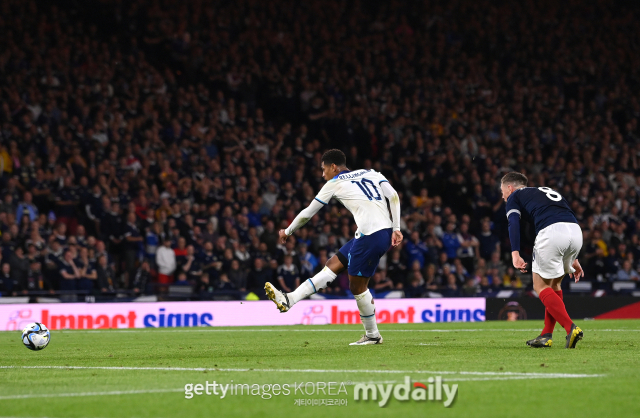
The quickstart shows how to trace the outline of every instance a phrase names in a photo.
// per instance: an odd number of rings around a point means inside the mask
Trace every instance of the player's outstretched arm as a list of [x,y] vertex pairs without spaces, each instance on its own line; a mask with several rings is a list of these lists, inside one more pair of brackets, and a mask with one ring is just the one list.
[[572,266],[575,270],[575,272],[570,274],[570,277],[574,278],[575,282],[579,281],[581,277],[584,277],[584,271],[581,266],[577,258],[573,261]]
[[388,181],[384,181],[379,184],[382,190],[385,197],[389,199],[392,217],[393,227],[392,242],[392,246],[395,247],[399,245],[403,240],[403,236],[400,230],[400,202],[399,197],[395,189],[390,185]]
[[298,229],[307,223],[324,205],[317,200],[313,200],[308,207],[301,211],[292,222],[287,229],[280,230],[279,235],[280,241],[284,244],[287,238],[291,235]]

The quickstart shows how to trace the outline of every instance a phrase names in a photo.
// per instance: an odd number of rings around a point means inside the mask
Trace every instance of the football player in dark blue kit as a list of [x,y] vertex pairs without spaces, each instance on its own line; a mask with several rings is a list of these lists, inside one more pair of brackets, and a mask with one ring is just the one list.
[[546,187],[527,187],[528,179],[521,173],[512,172],[505,175],[501,181],[502,196],[506,204],[506,212],[509,223],[509,236],[511,241],[513,265],[525,273],[527,265],[520,255],[520,221],[521,217],[533,222],[536,230],[536,235],[532,260],[533,286],[545,308],[545,326],[540,336],[526,343],[532,347],[550,347],[552,343],[552,334],[557,320],[567,333],[565,348],[574,348],[583,335],[582,330],[573,323],[568,314],[562,299],[561,281],[567,273],[577,281],[585,274],[577,258],[583,243],[582,232],[573,213],[565,199],[553,189]]

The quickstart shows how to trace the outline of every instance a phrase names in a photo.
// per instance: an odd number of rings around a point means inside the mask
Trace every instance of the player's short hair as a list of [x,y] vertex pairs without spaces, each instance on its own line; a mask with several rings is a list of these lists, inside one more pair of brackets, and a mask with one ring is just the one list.
[[326,165],[335,164],[339,167],[346,166],[346,156],[341,150],[337,149],[332,149],[325,152],[322,157],[321,161]]
[[528,182],[528,180],[526,176],[520,173],[516,172],[510,172],[503,176],[501,180],[502,185],[503,184],[512,184],[518,186],[518,185],[527,186]]

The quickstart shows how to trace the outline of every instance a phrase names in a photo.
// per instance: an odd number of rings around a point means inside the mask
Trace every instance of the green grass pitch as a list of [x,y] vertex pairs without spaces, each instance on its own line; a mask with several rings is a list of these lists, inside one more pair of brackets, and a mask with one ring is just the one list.
[[[385,344],[377,346],[348,346],[363,333],[360,325],[271,327],[257,328],[198,328],[80,331],[53,331],[50,345],[43,351],[31,352],[22,345],[19,332],[0,332],[0,417],[115,417],[357,417],[531,417],[535,416],[640,417],[640,320],[605,321],[577,321],[586,334],[575,350],[564,350],[564,331],[558,326],[555,332],[554,347],[547,349],[530,349],[523,343],[538,334],[543,321],[380,325]],[[457,398],[449,408],[436,401],[423,402],[391,400],[383,409],[374,401],[354,400],[354,383],[371,382],[384,385],[404,382],[405,376],[425,384],[429,377],[441,376],[447,384],[458,384]],[[289,395],[280,394],[267,400],[251,395],[201,395],[185,400],[184,385],[211,382],[225,384],[292,384],[296,382],[344,382],[347,394],[294,395],[292,385]],[[345,399],[348,405],[296,406],[296,399]]]

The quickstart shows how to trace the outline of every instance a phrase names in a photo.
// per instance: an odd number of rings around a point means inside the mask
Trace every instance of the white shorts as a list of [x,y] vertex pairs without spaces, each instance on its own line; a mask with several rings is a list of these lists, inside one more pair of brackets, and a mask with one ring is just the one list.
[[561,222],[550,225],[541,230],[536,237],[533,251],[532,272],[539,274],[543,279],[553,279],[558,278],[575,271],[572,266],[580,251],[583,243],[583,237],[581,229],[578,224]]

